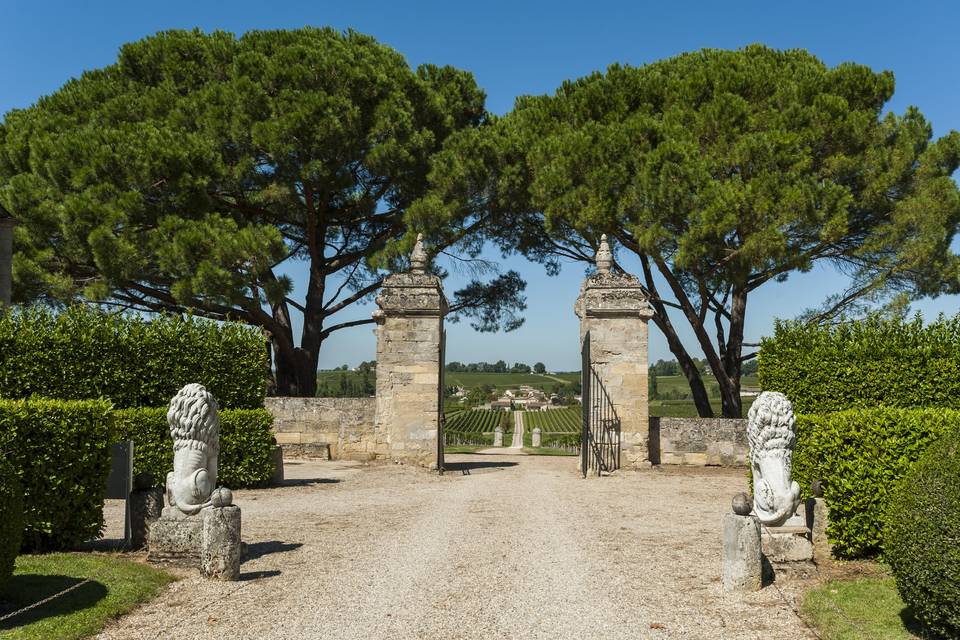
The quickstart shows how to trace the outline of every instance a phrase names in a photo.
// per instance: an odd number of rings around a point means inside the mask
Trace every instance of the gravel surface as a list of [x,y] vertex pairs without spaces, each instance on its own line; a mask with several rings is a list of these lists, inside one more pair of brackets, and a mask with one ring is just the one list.
[[447,464],[456,468],[442,477],[412,468],[335,462],[287,461],[285,487],[234,493],[243,511],[243,538],[251,546],[239,583],[203,581],[191,570],[165,594],[105,629],[101,638],[447,638],[812,638],[792,609],[802,584],[783,580],[752,595],[724,595],[720,588],[721,519],[733,494],[746,488],[743,470],[694,469],[624,472],[605,478],[580,479],[572,457],[450,455]]

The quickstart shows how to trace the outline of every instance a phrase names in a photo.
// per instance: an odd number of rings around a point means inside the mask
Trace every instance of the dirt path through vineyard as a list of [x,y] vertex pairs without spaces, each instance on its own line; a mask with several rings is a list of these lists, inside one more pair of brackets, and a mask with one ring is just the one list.
[[523,447],[524,424],[523,415],[524,411],[513,411],[514,423],[514,428],[512,442],[509,448],[516,449],[522,449]]

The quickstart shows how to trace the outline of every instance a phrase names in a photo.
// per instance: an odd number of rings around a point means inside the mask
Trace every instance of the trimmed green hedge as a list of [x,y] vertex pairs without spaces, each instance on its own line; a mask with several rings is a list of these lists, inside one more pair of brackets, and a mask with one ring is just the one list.
[[[269,482],[273,468],[270,454],[273,448],[271,427],[273,419],[270,413],[263,409],[246,410],[240,409],[232,410],[220,410],[220,451],[218,463],[218,484],[231,488],[261,486]],[[166,419],[167,408],[118,409],[114,414],[117,441],[134,440],[134,473],[148,472],[154,475],[158,484],[163,484],[173,465],[172,441]]]
[[951,429],[960,427],[960,411],[945,409],[902,409],[881,407],[867,410],[853,410],[817,415],[797,415],[797,442],[793,460],[793,476],[804,491],[808,491],[812,480],[820,479],[823,485],[824,496],[830,509],[830,522],[827,533],[837,556],[849,558],[874,555],[880,551],[883,524],[892,491],[910,468],[932,442]]
[[42,551],[68,547],[100,535],[103,525],[103,492],[110,466],[109,443],[113,441],[110,404],[105,401],[64,401],[41,399],[20,400],[0,400],[0,451],[6,452],[12,465],[17,469],[23,490],[24,512],[23,550]]
[[21,548],[23,531],[23,494],[18,475],[13,465],[3,455],[0,459],[0,588],[9,579],[13,572],[15,560]]
[[59,314],[40,307],[8,311],[0,315],[0,397],[14,399],[35,396],[64,399],[108,398],[117,407],[164,406],[183,385],[193,382],[203,384],[224,408],[258,408],[263,406],[267,380],[266,350],[260,330],[246,325],[162,315],[146,320],[138,316],[103,313],[85,305],[76,305]]
[[785,393],[798,413],[821,413],[879,406],[910,407],[946,407],[960,409],[960,315],[952,318],[941,317],[926,326],[918,315],[911,322],[875,318],[828,327],[809,326],[800,322],[777,322],[773,337],[764,339],[760,350],[758,374],[761,389]]
[[960,429],[952,431],[936,442],[922,455],[893,493],[884,531],[884,557],[889,562],[902,598],[927,628],[945,637],[960,638]]

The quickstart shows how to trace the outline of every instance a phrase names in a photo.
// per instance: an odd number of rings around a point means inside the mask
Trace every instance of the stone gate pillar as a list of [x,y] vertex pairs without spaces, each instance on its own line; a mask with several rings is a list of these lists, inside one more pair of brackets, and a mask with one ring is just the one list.
[[611,272],[612,256],[605,234],[596,256],[597,272],[585,278],[574,309],[580,320],[581,343],[586,333],[590,332],[590,365],[597,373],[621,423],[621,468],[636,468],[649,463],[648,356],[648,320],[654,315],[639,281],[635,276]]
[[378,441],[378,458],[426,466],[434,464],[436,459],[440,404],[440,351],[443,329],[443,318],[449,306],[438,277],[427,272],[427,257],[421,239],[420,235],[411,256],[410,272],[387,276],[376,299],[379,309],[372,314],[377,322],[376,393],[375,429]]

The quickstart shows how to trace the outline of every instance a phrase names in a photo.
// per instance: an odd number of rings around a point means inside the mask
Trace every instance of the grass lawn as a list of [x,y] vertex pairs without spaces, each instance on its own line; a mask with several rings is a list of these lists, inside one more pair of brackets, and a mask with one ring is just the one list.
[[893,578],[883,577],[879,578],[863,578],[852,581],[831,581],[806,595],[802,605],[802,613],[825,640],[894,640],[920,638],[919,626],[909,615],[897,591]]
[[151,599],[165,586],[176,579],[171,575],[142,563],[122,559],[114,556],[85,553],[55,553],[39,555],[22,555],[17,558],[13,577],[0,591],[0,616],[48,597],[86,579],[91,581],[42,606],[0,623],[0,636],[11,639],[62,640],[83,638],[98,632],[109,621],[129,611],[137,605]]

